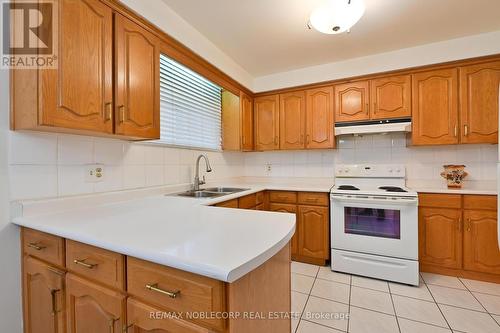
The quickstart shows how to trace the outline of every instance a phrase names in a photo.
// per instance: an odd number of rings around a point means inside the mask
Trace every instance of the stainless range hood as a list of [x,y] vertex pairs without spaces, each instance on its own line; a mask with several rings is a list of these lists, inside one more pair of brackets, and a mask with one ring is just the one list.
[[411,132],[411,118],[406,118],[404,119],[400,119],[378,120],[361,122],[341,123],[337,123],[335,126],[335,136],[346,135],[351,135],[374,134],[379,133],[402,132]]

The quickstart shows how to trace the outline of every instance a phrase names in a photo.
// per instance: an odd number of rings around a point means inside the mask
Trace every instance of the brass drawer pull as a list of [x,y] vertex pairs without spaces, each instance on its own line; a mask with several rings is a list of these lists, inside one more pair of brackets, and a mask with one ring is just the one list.
[[318,200],[318,198],[307,198],[306,201],[311,202],[317,202]]
[[86,259],[82,260],[74,259],[76,260],[73,260],[74,263],[78,265],[80,265],[89,269],[92,269],[98,265],[99,264],[90,264],[85,262]]
[[105,104],[105,121],[108,121],[112,119],[112,103],[109,102]]
[[59,289],[53,289],[49,292],[51,292],[51,296],[52,310],[51,314],[54,316],[55,315],[60,311],[57,310],[56,301],[56,294],[61,290]]
[[180,290],[173,291],[169,291],[165,290],[159,288],[157,282],[156,284],[149,285],[151,284],[146,284],[146,289],[160,293],[168,296],[171,298],[176,298],[179,296],[180,292]]
[[30,248],[32,248],[38,251],[45,249],[47,247],[36,243],[29,243],[26,245]]

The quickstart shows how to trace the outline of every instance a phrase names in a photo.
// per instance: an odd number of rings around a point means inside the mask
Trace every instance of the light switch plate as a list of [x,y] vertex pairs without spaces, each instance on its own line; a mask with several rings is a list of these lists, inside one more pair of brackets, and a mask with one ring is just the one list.
[[104,165],[100,164],[95,164],[91,165],[87,165],[85,169],[85,182],[88,183],[93,183],[102,182],[104,177]]

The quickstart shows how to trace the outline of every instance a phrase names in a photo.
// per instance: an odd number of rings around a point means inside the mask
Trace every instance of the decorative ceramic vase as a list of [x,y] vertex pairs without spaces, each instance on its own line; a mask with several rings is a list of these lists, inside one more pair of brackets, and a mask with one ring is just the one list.
[[464,178],[469,174],[464,170],[465,166],[466,165],[445,165],[443,166],[445,170],[441,172],[441,176],[447,180],[447,184],[448,188],[461,188],[463,183]]

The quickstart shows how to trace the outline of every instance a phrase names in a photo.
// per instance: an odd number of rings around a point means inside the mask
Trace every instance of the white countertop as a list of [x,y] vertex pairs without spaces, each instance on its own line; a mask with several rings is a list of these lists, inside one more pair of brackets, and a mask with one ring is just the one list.
[[241,186],[250,190],[212,199],[197,199],[163,195],[184,190],[186,186],[165,187],[37,201],[16,202],[12,204],[13,223],[123,254],[227,282],[232,282],[253,270],[279,252],[290,240],[295,231],[295,216],[291,214],[215,207],[209,205],[267,189],[272,190],[315,191],[328,192],[333,183],[326,183],[326,180],[290,180],[286,183],[242,180],[216,182],[220,186]]
[[448,188],[445,181],[438,180],[434,181],[422,181],[411,180],[407,181],[407,187],[408,187],[420,193],[464,194],[479,195],[498,195],[497,184],[495,181],[465,181],[462,188]]

